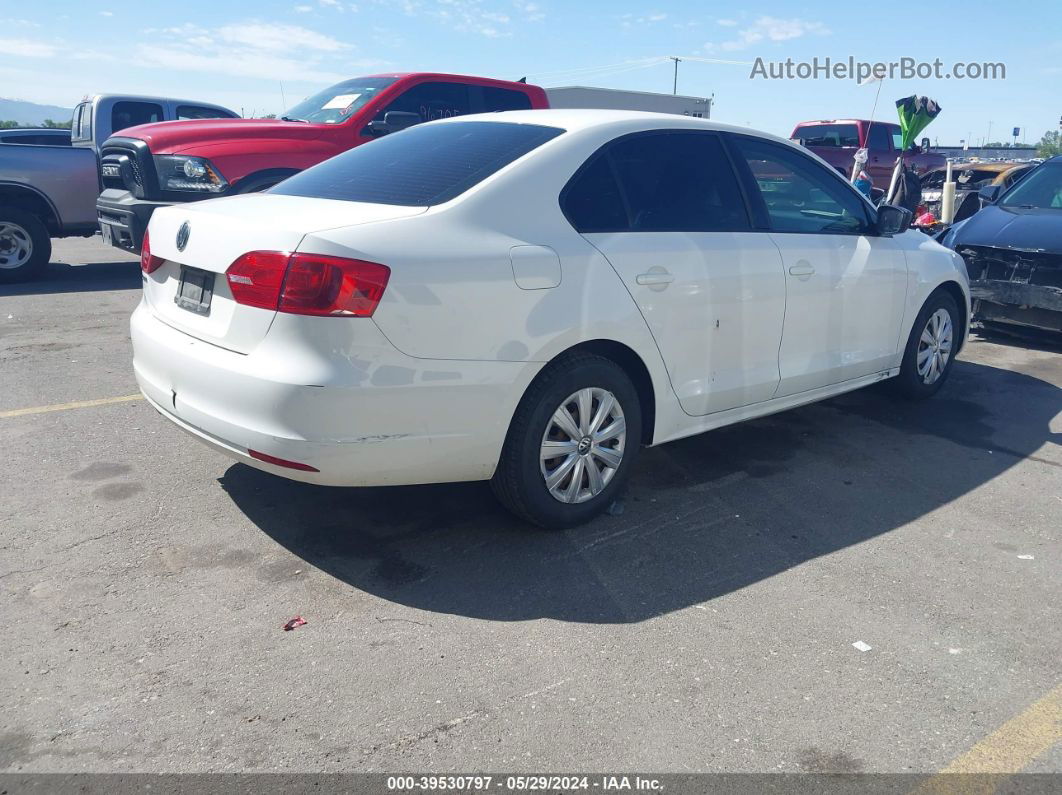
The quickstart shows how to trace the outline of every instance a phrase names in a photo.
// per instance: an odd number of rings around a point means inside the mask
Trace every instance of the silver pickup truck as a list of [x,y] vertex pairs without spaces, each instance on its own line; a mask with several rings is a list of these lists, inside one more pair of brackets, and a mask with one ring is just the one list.
[[70,146],[0,143],[0,283],[29,279],[49,262],[51,251],[51,237],[90,236],[98,231],[96,201],[101,189],[98,159],[98,146],[114,133],[139,124],[190,119],[238,117],[233,111],[210,103],[165,98],[119,95],[97,95],[78,104],[73,113]]

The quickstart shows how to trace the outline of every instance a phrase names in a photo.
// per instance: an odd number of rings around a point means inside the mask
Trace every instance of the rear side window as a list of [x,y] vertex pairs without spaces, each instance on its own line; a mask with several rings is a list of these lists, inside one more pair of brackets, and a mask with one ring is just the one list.
[[507,165],[564,132],[559,128],[536,125],[470,121],[414,127],[382,138],[370,144],[357,147],[287,179],[268,192],[277,194],[405,206],[429,206],[451,200]]
[[223,110],[216,108],[205,107],[190,105],[178,105],[176,111],[178,120],[208,119],[221,118],[233,118],[233,115]]
[[618,183],[615,178],[610,158],[606,152],[593,158],[576,176],[562,197],[562,208],[569,221],[578,231],[583,233],[629,231],[628,216]]
[[743,196],[721,142],[716,135],[675,131],[628,136],[612,143],[580,172],[562,195],[563,210],[579,232],[629,231],[636,232],[683,232],[748,231],[750,227]]
[[470,85],[471,113],[532,109],[531,99],[527,94],[521,91],[488,86],[480,86]]
[[819,124],[799,127],[794,136],[798,140],[805,146],[826,147],[859,147],[858,127],[854,124]]
[[112,132],[116,133],[126,128],[142,124],[157,122],[164,120],[162,105],[156,103],[133,101],[119,101],[114,104],[111,115]]
[[891,148],[892,139],[889,127],[883,124],[872,124],[869,129],[868,136],[867,145],[869,149],[888,150]]

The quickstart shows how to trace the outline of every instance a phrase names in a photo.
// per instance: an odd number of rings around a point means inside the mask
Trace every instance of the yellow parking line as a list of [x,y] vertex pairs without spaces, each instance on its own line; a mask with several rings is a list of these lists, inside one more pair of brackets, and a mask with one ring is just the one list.
[[143,395],[137,394],[92,400],[81,401],[11,410],[0,411],[0,418],[5,418],[51,412],[90,407],[141,400]]
[[[1037,757],[1062,739],[1062,685],[1059,685],[1024,711],[990,734],[925,782],[915,791],[923,795],[950,793],[993,793],[1002,783],[1002,778],[1018,773]],[[976,776],[952,775],[953,774],[981,774]]]

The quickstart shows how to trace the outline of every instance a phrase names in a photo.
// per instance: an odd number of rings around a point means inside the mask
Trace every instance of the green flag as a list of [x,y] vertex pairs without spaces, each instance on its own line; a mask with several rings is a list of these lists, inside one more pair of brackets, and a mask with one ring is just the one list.
[[924,96],[914,95],[896,101],[902,135],[902,148],[905,152],[913,142],[916,136],[923,131],[934,118],[939,114],[941,109],[936,101]]

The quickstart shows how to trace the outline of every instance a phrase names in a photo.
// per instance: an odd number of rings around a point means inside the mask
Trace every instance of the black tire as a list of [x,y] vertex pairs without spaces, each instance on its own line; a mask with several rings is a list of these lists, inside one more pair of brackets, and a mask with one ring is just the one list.
[[[605,510],[622,490],[641,445],[642,413],[637,391],[624,370],[611,360],[594,354],[576,352],[560,357],[536,378],[520,402],[510,426],[496,472],[490,484],[501,503],[519,517],[533,524],[550,529],[560,529],[584,523]],[[614,452],[620,440],[603,441],[600,445],[591,444],[587,451],[562,454],[544,465],[539,459],[547,429],[556,434],[551,418],[565,400],[584,389],[596,389],[612,394],[622,413],[625,429],[620,462],[612,471],[598,455]],[[578,471],[580,480],[573,493],[588,495],[584,502],[564,503],[552,494],[546,484],[543,467],[561,469],[559,463],[572,454],[578,459],[566,479],[570,487]],[[608,478],[600,492],[593,496],[589,466]],[[607,396],[601,395],[604,399],[595,398],[588,416],[592,420]],[[618,417],[610,414],[602,426],[614,427]],[[577,403],[573,404],[577,411],[571,415],[578,421]],[[561,478],[558,488],[566,481]]]
[[[0,206],[0,283],[8,283],[27,280],[41,273],[49,261],[51,254],[51,241],[44,223],[36,216],[24,210],[10,206]],[[24,252],[27,243],[31,248],[28,259],[14,268],[7,265],[16,261],[17,251],[21,246]]]
[[[893,381],[894,388],[901,395],[910,399],[924,399],[932,396],[942,387],[951,370],[962,339],[960,335],[965,332],[957,305],[953,297],[943,290],[937,290],[929,296],[918,315],[912,327],[904,353],[899,374]],[[927,329],[930,320],[940,309],[948,313],[952,329],[951,346],[943,368],[931,383],[926,383],[924,376],[918,372],[918,360],[923,332]]]

